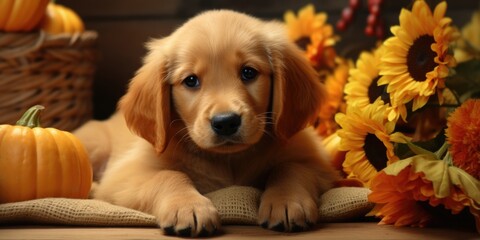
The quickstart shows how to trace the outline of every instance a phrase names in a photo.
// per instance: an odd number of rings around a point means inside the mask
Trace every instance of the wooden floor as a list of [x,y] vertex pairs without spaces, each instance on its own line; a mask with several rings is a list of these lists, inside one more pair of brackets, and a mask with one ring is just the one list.
[[[296,239],[300,240],[309,239],[340,239],[338,240],[350,239],[354,240],[361,239],[380,239],[384,240],[393,239],[449,239],[458,239],[462,240],[473,239],[480,239],[480,235],[473,229],[430,228],[399,228],[392,226],[380,226],[373,222],[363,222],[359,223],[332,223],[320,225],[315,229],[311,231],[302,233],[288,234],[269,231],[256,226],[223,226],[222,233],[212,239]],[[11,240],[24,239],[48,239],[52,240],[63,239],[67,239],[71,240],[76,239],[100,240],[123,239],[179,239],[174,237],[164,236],[160,230],[155,228],[107,228],[40,226],[0,226],[0,239],[7,239]]]

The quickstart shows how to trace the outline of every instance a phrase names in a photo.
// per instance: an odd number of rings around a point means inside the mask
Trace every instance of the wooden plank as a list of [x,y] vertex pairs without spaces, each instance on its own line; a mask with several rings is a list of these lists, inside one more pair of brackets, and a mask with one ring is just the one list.
[[[395,239],[427,239],[431,240],[442,239],[479,239],[480,235],[472,229],[430,228],[408,228],[410,227],[399,228],[392,226],[380,225],[370,222],[365,222],[361,223],[331,223],[320,225],[311,231],[298,233],[281,233],[263,229],[258,226],[224,226],[221,234],[213,239],[225,240],[234,239],[291,239],[295,240],[318,239],[340,240],[349,239],[380,239],[384,240]],[[19,240],[29,239],[33,240],[48,239],[52,240],[77,239],[87,239],[91,240],[100,239],[104,240],[121,239],[179,239],[174,237],[164,236],[159,228],[107,228],[75,227],[23,226],[17,227],[13,226],[7,227],[0,227],[0,239]]]

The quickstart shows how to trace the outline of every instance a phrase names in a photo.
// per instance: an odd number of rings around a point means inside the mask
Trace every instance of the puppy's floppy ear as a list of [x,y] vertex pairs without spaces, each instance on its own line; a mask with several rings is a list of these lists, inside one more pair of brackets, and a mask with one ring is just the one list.
[[[308,61],[300,49],[293,43],[287,40],[283,25],[276,23],[268,23],[271,44],[266,46],[270,53],[271,63],[273,71],[273,114],[275,126],[275,133],[279,138],[284,140],[289,138],[315,121],[322,101],[325,96],[325,90],[323,85],[320,81],[318,74]],[[271,31],[275,29],[278,31]]]
[[158,152],[163,152],[167,146],[170,135],[168,129],[171,121],[170,102],[170,86],[167,80],[167,66],[168,60],[164,45],[168,43],[168,38],[157,40],[153,40],[148,45],[149,53],[144,59],[143,65],[137,72],[135,76],[131,81],[127,92],[122,98],[119,103],[119,108],[124,114],[126,122],[129,128],[138,135],[142,137],[152,144]]

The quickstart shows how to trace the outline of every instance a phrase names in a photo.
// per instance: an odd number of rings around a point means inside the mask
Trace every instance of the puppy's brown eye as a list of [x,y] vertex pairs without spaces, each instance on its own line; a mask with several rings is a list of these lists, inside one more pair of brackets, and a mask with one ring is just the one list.
[[191,75],[184,79],[182,83],[187,87],[190,88],[198,88],[200,86],[200,82],[197,76],[193,75]]
[[251,67],[244,67],[241,69],[240,76],[243,81],[250,81],[256,79],[257,75],[258,75],[258,71],[255,69]]

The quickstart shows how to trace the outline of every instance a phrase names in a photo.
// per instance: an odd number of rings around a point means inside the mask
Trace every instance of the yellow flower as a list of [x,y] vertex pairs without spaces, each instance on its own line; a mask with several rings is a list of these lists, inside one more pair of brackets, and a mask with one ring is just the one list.
[[352,68],[349,73],[349,78],[344,90],[346,95],[345,98],[347,105],[354,105],[362,109],[365,108],[380,98],[387,106],[386,113],[390,121],[396,121],[400,115],[406,116],[406,109],[404,105],[401,105],[394,108],[390,103],[390,97],[386,90],[384,85],[378,85],[378,82],[381,77],[379,74],[379,69],[380,59],[383,53],[384,47],[380,47],[372,52],[362,52],[359,57],[356,63],[356,68]]
[[444,82],[449,73],[449,67],[455,66],[455,60],[449,52],[449,46],[456,36],[456,32],[454,28],[450,26],[451,19],[444,16],[447,6],[446,0],[436,5],[433,14],[425,1],[421,0],[416,0],[411,11],[402,8],[399,19],[400,25],[391,27],[391,32],[395,35],[384,42],[385,52],[381,59],[380,69],[380,73],[383,77],[379,80],[379,84],[383,85],[388,84],[386,92],[390,93],[392,106],[398,106],[404,104],[413,100],[413,111],[425,105],[430,97],[436,93],[439,95],[439,100],[441,103],[441,91],[445,86]]
[[333,48],[337,38],[333,34],[333,28],[330,24],[326,23],[327,18],[327,14],[323,12],[315,13],[315,7],[311,4],[309,4],[298,11],[297,17],[294,12],[288,11],[284,14],[284,18],[287,28],[287,33],[290,40],[294,42],[305,51],[305,55],[310,61],[315,68],[320,69],[324,67],[334,67],[335,62],[334,62],[336,54]]
[[461,37],[458,42],[458,45],[454,52],[455,59],[459,62],[464,62],[469,60],[473,58],[480,59],[480,11],[476,11],[472,16],[470,22],[465,25],[462,29],[461,33]]
[[385,120],[385,113],[387,106],[379,99],[363,109],[353,106],[347,106],[346,114],[338,113],[335,117],[336,122],[343,128],[336,132],[341,139],[339,150],[343,151],[347,151],[345,160],[343,163],[343,170],[351,177],[356,177],[368,187],[372,178],[380,171],[388,165],[399,160],[394,151],[394,147],[392,142],[403,142],[403,135],[399,133],[394,133],[395,122]]
[[351,66],[350,62],[344,59],[337,58],[337,66],[334,68],[332,73],[328,73],[322,72],[324,74],[325,80],[324,82],[327,96],[325,102],[322,106],[321,110],[319,114],[319,122],[316,127],[318,133],[322,136],[327,136],[331,134],[336,131],[337,127],[334,121],[334,115],[341,109],[343,102],[343,90],[348,77],[348,72]]
[[410,158],[399,161],[388,166],[373,179],[371,185],[372,192],[368,197],[369,201],[376,203],[375,208],[368,214],[382,218],[380,224],[393,224],[396,226],[419,226],[424,228],[432,218],[430,214],[419,202],[426,202],[434,207],[441,205],[450,210],[452,214],[458,214],[467,206],[476,220],[477,230],[480,230],[480,182],[460,169],[449,165],[444,161],[436,159],[430,155],[416,155]]
[[289,10],[284,15],[284,20],[287,26],[287,33],[290,39],[295,42],[299,41],[305,38],[308,38],[304,40],[308,43],[310,36],[315,31],[319,28],[319,26],[323,25],[327,18],[327,15],[323,13],[315,14],[315,9],[313,5],[309,4],[298,11],[298,18],[293,11]]
[[332,38],[333,30],[331,25],[327,25],[320,30],[314,32],[310,37],[310,43],[306,49],[306,56],[314,67],[318,70],[326,68],[334,68],[335,66],[336,51],[333,47],[336,39]]
[[[310,37],[317,31],[322,30],[326,26],[331,30],[330,26],[326,24],[327,14],[322,12],[315,14],[315,7],[311,4],[309,4],[304,7],[298,11],[298,15],[297,17],[293,11],[287,11],[284,15],[284,19],[287,26],[287,33],[290,39],[295,42],[304,49],[306,49],[306,47],[310,42]],[[333,30],[329,33],[332,34]]]
[[447,140],[450,145],[449,150],[452,156],[454,165],[464,170],[474,177],[480,180],[480,103],[480,99],[470,99],[465,102],[451,114],[448,119],[446,132]]
[[463,38],[467,40],[469,44],[470,44],[478,51],[480,51],[480,11],[476,11],[472,16],[472,17],[469,23],[463,27],[462,32],[462,34]]

